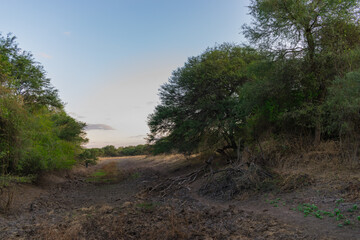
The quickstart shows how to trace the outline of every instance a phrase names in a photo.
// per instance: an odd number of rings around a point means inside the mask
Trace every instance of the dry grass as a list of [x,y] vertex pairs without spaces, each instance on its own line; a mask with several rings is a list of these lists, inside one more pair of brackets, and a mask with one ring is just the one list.
[[120,157],[105,158],[101,158],[98,165],[96,166],[88,173],[91,176],[88,179],[89,182],[107,183],[114,183],[119,182],[130,177],[138,178],[142,169],[154,169],[164,175],[170,173],[176,172],[177,169],[184,169],[188,166],[196,164],[197,161],[193,161],[193,159],[186,159],[183,155],[177,154],[175,155],[142,156]]
[[241,165],[237,165],[216,171],[210,173],[208,178],[199,190],[199,193],[206,196],[217,199],[228,200],[232,199],[238,195],[242,195],[239,197],[245,197],[245,195],[249,195],[249,191],[253,192],[261,187],[264,183],[272,180],[273,176],[269,172],[257,165],[252,162],[249,166],[246,164]]
[[15,187],[13,186],[9,186],[5,187],[0,187],[0,212],[5,213],[5,214],[9,212],[13,204],[14,198]]
[[[125,202],[122,206],[120,201],[108,202],[105,206],[103,201],[86,208],[74,208],[69,212],[58,214],[56,221],[52,221],[52,216],[47,216],[37,224],[31,226],[32,230],[28,237],[32,239],[119,239],[280,239],[314,239],[309,237],[308,232],[302,230],[300,225],[292,226],[285,224],[283,220],[277,220],[263,213],[248,212],[222,205],[211,207],[207,203],[189,198],[183,190],[166,198],[150,196],[136,197],[123,200],[132,202]],[[344,189],[344,199],[358,199],[360,195],[360,173],[349,176],[349,168],[341,166],[341,161],[337,160],[341,148],[334,142],[323,143],[316,147],[309,147],[305,150],[292,152],[291,147],[285,147],[283,151],[277,155],[273,155],[275,150],[283,147],[276,141],[261,142],[265,155],[269,161],[269,165],[279,173],[281,181],[278,185],[283,192],[291,192],[321,181],[326,182],[337,181],[342,184],[335,185],[340,189]],[[99,165],[87,170],[102,174],[94,175],[104,183],[118,181],[131,177],[133,173],[137,173],[143,165],[150,177],[153,169],[166,171],[172,177],[193,171],[195,167],[204,163],[206,156],[194,156],[190,160],[180,155],[122,158],[124,162],[111,159],[103,159]],[[213,191],[223,194],[228,189],[222,188],[234,182],[236,189],[243,192],[242,198],[246,198],[249,193],[243,190],[251,188],[266,180],[268,176],[263,176],[265,169],[260,169],[254,164],[255,168],[236,169],[232,171],[222,171],[224,178],[219,179],[225,183]],[[252,150],[255,156],[259,156],[256,149],[250,149],[243,159],[250,158]],[[151,180],[154,185],[167,177],[162,176]],[[326,166],[326,161],[332,161],[328,171],[320,168]],[[221,164],[221,159],[215,159],[213,164]],[[194,182],[190,189],[195,189],[195,185],[202,182]],[[223,170],[219,167],[215,170]]]
[[267,216],[259,216],[238,211],[231,207],[227,209],[221,209],[213,207],[208,207],[199,209],[191,204],[186,204],[181,207],[175,207],[179,204],[171,205],[156,205],[151,209],[145,208],[137,203],[125,202],[121,208],[102,207],[100,208],[83,209],[79,211],[77,216],[64,220],[63,223],[56,225],[50,225],[45,223],[35,230],[34,237],[42,239],[60,239],[65,240],[86,239],[90,240],[95,239],[171,239],[243,239],[245,240],[254,239],[261,236],[266,239],[305,239],[306,236],[300,231],[289,226],[279,222],[272,218]]
[[[264,164],[270,168],[277,169],[281,172],[296,171],[298,169],[301,171],[305,171],[311,175],[320,175],[325,172],[333,172],[338,173],[343,171],[346,172],[358,171],[360,168],[360,161],[358,157],[355,161],[354,158],[354,153],[348,153],[349,148],[339,142],[333,141],[321,142],[318,146],[313,146],[311,138],[305,138],[291,139],[285,138],[280,140],[276,140],[272,138],[268,138],[266,141],[262,141],[261,144],[265,160]],[[246,161],[250,156],[259,158],[259,149],[255,147],[248,152],[248,153],[244,155]]]
[[347,184],[347,185],[344,189],[345,194],[344,198],[348,200],[349,201],[355,201],[360,199],[360,186],[359,182],[351,182]]
[[[243,158],[244,162],[250,162],[254,161],[262,164],[278,176],[276,186],[282,191],[288,192],[311,185],[315,187],[315,185],[321,186],[322,190],[331,189],[344,192],[344,198],[353,199],[360,195],[360,190],[353,186],[360,185],[360,162],[358,156],[354,159],[353,144],[350,146],[340,142],[332,141],[322,142],[315,147],[312,143],[312,138],[305,138],[289,139],[291,138],[276,139],[269,137],[265,140],[261,141],[261,148],[263,152],[261,154],[259,146],[255,146],[247,151],[244,151]],[[349,190],[353,191],[348,194]]]
[[90,175],[87,179],[88,182],[99,183],[116,183],[121,181],[125,179],[130,175],[130,171],[120,170],[118,167],[116,162],[109,162],[105,164],[100,165],[102,166],[101,167],[94,169]]
[[283,192],[289,192],[293,191],[297,189],[300,189],[304,187],[312,185],[315,182],[314,179],[307,174],[306,173],[300,174],[302,173],[299,173],[295,174],[291,174],[283,175],[282,178],[283,178],[281,182],[279,184]]

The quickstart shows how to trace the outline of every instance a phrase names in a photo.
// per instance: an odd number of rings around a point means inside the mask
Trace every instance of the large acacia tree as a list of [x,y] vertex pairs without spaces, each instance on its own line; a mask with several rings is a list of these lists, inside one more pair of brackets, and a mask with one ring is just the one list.
[[148,117],[148,124],[150,128],[149,143],[155,143],[155,148],[163,148],[159,151],[168,151],[173,148],[184,153],[189,153],[200,150],[217,150],[221,152],[228,148],[237,149],[237,137],[238,125],[242,120],[235,111],[235,106],[238,101],[238,91],[241,86],[250,79],[248,70],[248,66],[260,58],[255,50],[247,48],[243,48],[229,44],[224,44],[206,50],[203,54],[188,59],[184,66],[174,71],[168,82],[161,86],[160,94],[161,104],[155,107],[155,112]]

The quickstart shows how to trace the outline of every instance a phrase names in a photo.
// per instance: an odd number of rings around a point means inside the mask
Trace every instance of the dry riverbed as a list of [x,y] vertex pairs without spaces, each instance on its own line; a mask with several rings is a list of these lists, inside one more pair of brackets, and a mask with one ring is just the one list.
[[[235,178],[223,177],[210,182],[218,188],[209,187],[209,191],[199,191],[209,180],[209,175],[205,172],[193,181],[186,181],[181,184],[178,180],[174,185],[174,180],[190,174],[203,165],[203,160],[197,157],[193,159],[186,159],[179,155],[148,157],[143,156],[101,159],[98,165],[87,168],[79,167],[71,171],[44,176],[39,185],[17,185],[15,191],[14,204],[8,213],[0,215],[0,239],[285,239],[360,239],[360,222],[357,218],[360,214],[360,194],[359,175],[339,174],[332,178],[304,173],[299,171],[280,174],[270,181],[266,181],[255,189],[232,190],[236,187]],[[214,163],[221,167],[222,162]]]

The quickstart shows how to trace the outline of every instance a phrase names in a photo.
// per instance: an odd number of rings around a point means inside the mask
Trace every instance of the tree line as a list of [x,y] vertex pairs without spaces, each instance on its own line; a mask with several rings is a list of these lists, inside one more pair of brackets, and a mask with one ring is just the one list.
[[259,140],[267,136],[278,139],[284,136],[291,138],[307,137],[315,146],[322,140],[348,141],[346,143],[360,145],[360,48],[359,1],[351,0],[321,0],[317,1],[293,0],[253,0],[249,6],[250,14],[253,19],[252,24],[243,26],[243,33],[250,43],[239,45],[225,43],[207,49],[200,55],[188,58],[187,62],[172,73],[168,82],[162,85],[159,91],[160,103],[148,118],[149,129],[148,141],[151,145],[154,153],[177,151],[186,154],[207,151],[214,151],[227,155],[252,144],[257,144]]
[[50,79],[46,77],[45,69],[36,61],[31,53],[23,50],[19,47],[14,36],[10,35],[4,36],[0,35],[0,177],[9,174],[25,175],[32,174],[36,174],[43,171],[69,168],[79,161],[79,155],[83,150],[81,145],[87,142],[84,131],[85,123],[77,121],[66,113],[64,109],[64,104],[59,97],[58,92],[50,83]]
[[4,36],[0,35],[0,176],[11,174],[22,175],[37,174],[44,171],[64,169],[70,168],[77,163],[96,163],[98,157],[130,156],[150,154],[149,145],[141,145],[116,148],[111,145],[100,148],[88,149],[81,146],[88,141],[84,130],[86,124],[76,120],[67,114],[64,109],[64,104],[59,97],[58,92],[51,84],[42,65],[36,61],[31,53],[21,49],[16,41],[16,37],[10,35]]
[[146,144],[142,144],[134,146],[120,147],[116,148],[116,147],[112,145],[108,145],[104,147],[100,148],[94,148],[84,149],[83,153],[80,154],[80,158],[86,161],[90,162],[95,163],[99,156],[100,157],[119,157],[128,156],[147,155],[152,154],[152,151],[150,146]]

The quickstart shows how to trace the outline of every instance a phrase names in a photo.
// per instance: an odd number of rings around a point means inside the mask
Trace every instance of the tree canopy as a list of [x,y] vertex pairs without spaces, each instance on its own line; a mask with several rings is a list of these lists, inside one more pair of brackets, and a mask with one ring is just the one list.
[[[148,122],[151,133],[149,137],[150,142],[155,142],[155,145],[162,148],[174,148],[184,152],[191,152],[197,149],[236,148],[237,144],[236,134],[237,130],[237,123],[241,121],[235,111],[234,106],[238,100],[238,91],[241,86],[252,78],[249,68],[254,62],[261,59],[261,56],[254,50],[250,48],[244,48],[229,44],[224,44],[206,50],[203,54],[188,59],[184,66],[174,71],[168,82],[161,86],[160,93],[161,104],[157,106],[154,113],[149,116]],[[167,141],[172,146],[165,146]]]
[[48,79],[42,66],[35,61],[31,53],[22,50],[16,42],[16,38],[10,35],[4,37],[0,35],[0,166],[1,168],[0,175],[11,173],[22,174],[35,174],[41,171],[47,170],[67,168],[73,165],[82,151],[81,144],[87,141],[84,130],[85,124],[76,120],[71,117],[64,111],[64,107],[58,95],[58,91],[53,87]]
[[[358,136],[360,132],[355,126],[359,119],[357,111],[358,73],[360,66],[360,47],[359,0],[315,0],[311,1],[299,0],[252,0],[249,9],[253,20],[252,24],[243,26],[243,32],[250,42],[250,47],[244,47],[228,44],[219,45],[208,49],[199,56],[189,58],[185,65],[174,71],[168,82],[161,86],[159,93],[161,102],[147,120],[150,130],[148,141],[153,145],[155,152],[168,152],[174,150],[184,153],[208,150],[217,150],[234,149],[239,147],[239,139],[243,140],[243,144],[256,144],[265,133],[276,135],[287,134],[300,135],[313,135],[316,144],[321,138],[338,139],[344,131],[349,136]],[[353,117],[346,118],[347,113]],[[351,130],[357,134],[350,134]]]
[[[358,24],[359,16],[359,4],[357,0],[314,0],[310,1],[306,0],[252,0],[250,7],[250,14],[253,18],[252,24],[243,26],[245,36],[253,43],[258,45],[262,49],[266,49],[266,51],[282,51],[284,55],[286,53],[307,55],[311,60],[317,52],[321,52],[326,47],[322,44],[329,40],[324,32],[331,32],[337,36],[344,39],[351,37],[352,33],[344,25],[351,26]],[[341,40],[332,38],[331,41],[341,43]]]
[[31,53],[24,51],[18,47],[15,36],[8,35],[7,37],[0,36],[0,57],[1,55],[0,64],[1,68],[2,84],[7,87],[12,89],[16,95],[21,96],[25,104],[35,106],[41,106],[43,105],[61,108],[63,105],[58,95],[58,91],[51,85],[50,80],[46,76],[45,71],[41,65],[35,61]]

